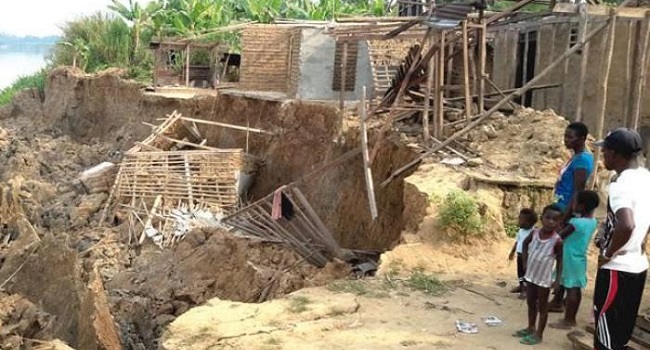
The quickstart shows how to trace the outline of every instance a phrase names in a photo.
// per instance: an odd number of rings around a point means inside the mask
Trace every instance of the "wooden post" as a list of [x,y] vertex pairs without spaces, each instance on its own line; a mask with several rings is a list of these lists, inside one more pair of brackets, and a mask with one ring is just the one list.
[[347,41],[343,41],[343,50],[341,62],[340,75],[340,110],[343,111],[345,106],[345,93],[347,69],[348,43]]
[[440,31],[440,48],[438,52],[438,60],[437,73],[438,83],[437,81],[438,92],[435,98],[436,108],[436,114],[434,114],[434,134],[436,138],[441,139],[443,138],[444,112],[444,89],[443,89],[445,74],[445,31]]
[[[589,43],[586,43],[582,51],[578,82],[578,87],[576,103],[576,108],[575,121],[583,121],[583,108],[585,77],[587,67],[589,47]],[[584,43],[586,33],[588,26],[588,20],[586,10],[586,6],[584,3],[579,5],[579,13],[580,19],[578,35],[578,42]]]
[[[568,93],[567,81],[564,77],[568,77],[569,67],[569,60],[567,59],[564,63],[562,76],[565,81],[563,83],[561,88],[560,99],[560,115],[566,115],[568,112],[568,107],[566,106],[568,102],[566,97],[565,97]],[[567,34],[569,37],[568,41],[570,44],[571,38],[571,32],[570,27]],[[586,46],[583,46],[583,51],[585,51]]]
[[374,221],[378,216],[378,210],[375,196],[373,179],[372,174],[372,170],[369,163],[368,138],[366,124],[367,115],[366,110],[366,88],[364,85],[362,92],[362,97],[360,107],[360,124],[362,136],[362,152],[364,168],[364,172],[367,189],[367,192],[371,217]]
[[[526,83],[528,75],[528,56],[530,48],[529,42],[529,38],[530,32],[526,30],[523,32],[524,42],[523,60],[522,69],[522,85]],[[527,103],[526,98],[526,93],[522,98],[521,105],[526,107]]]
[[185,51],[186,53],[186,58],[185,77],[185,83],[186,87],[189,87],[190,85],[190,53],[191,55],[190,49],[190,45],[188,44]]
[[[628,29],[627,27],[628,39],[626,45],[625,65],[626,65],[624,82],[626,82],[624,91],[622,101],[629,101],[631,98],[632,85],[633,77],[632,78],[634,57],[633,48],[633,43],[635,39],[639,37],[639,33],[640,27],[636,26],[634,21],[628,19]],[[630,103],[623,103],[623,111],[624,126],[629,127],[631,121],[629,117],[630,113]]]
[[482,113],[485,109],[485,100],[484,102],[485,94],[485,81],[486,67],[487,45],[486,40],[487,33],[485,23],[480,30],[480,34],[479,59],[480,60],[479,65],[480,80],[479,81],[479,99],[478,103],[479,107],[479,113]]
[[[498,102],[489,110],[476,116],[472,122],[446,139],[440,144],[435,146],[394,172],[385,180],[380,184],[383,188],[394,179],[398,177],[404,172],[416,165],[426,157],[442,149],[450,144],[460,137],[466,134],[474,128],[482,123],[486,118],[516,97],[521,95],[533,87],[549,73],[577,51],[581,49],[584,45],[578,42],[575,46],[567,50],[526,84],[510,94],[505,98]],[[584,42],[587,42],[597,35],[611,22],[608,21],[599,25],[587,35]]]
[[[604,125],[607,107],[608,89],[608,84],[613,54],[616,28],[616,9],[610,9],[609,30],[607,44],[605,51],[605,56],[603,61],[603,65],[601,69],[603,75],[601,81],[599,89],[600,93],[601,107],[596,129],[596,140],[602,140],[604,132]],[[590,189],[593,188],[598,177],[598,168],[597,166],[591,179]],[[594,156],[595,162],[598,164],[602,149],[598,147]]]
[[463,80],[464,84],[465,104],[465,112],[466,118],[468,121],[471,116],[472,110],[472,101],[470,88],[469,75],[469,44],[468,35],[467,20],[462,22],[462,41],[463,63]]
[[[437,68],[434,57],[432,57],[428,65],[428,74],[426,87],[425,94],[424,109],[422,117],[423,119],[423,140],[427,141],[430,137],[429,122],[431,95],[433,86],[434,74],[436,68]],[[429,42],[432,47],[435,43],[433,37],[432,35]],[[437,93],[436,96],[437,99]]]
[[634,76],[634,84],[632,88],[631,103],[630,126],[635,129],[638,129],[641,109],[641,102],[647,77],[648,55],[650,36],[650,11],[646,11],[645,18],[641,27],[642,38],[637,39],[637,54],[635,58],[635,66],[638,70]]

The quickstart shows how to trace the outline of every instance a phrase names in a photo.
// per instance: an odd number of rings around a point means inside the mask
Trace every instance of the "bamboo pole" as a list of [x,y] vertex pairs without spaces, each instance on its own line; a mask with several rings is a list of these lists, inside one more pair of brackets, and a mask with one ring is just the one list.
[[[599,117],[597,121],[596,136],[598,140],[602,139],[604,131],[604,123],[606,115],[608,92],[608,85],[611,65],[612,61],[616,29],[616,9],[611,9],[610,11],[609,30],[605,56],[602,69],[603,75],[599,89],[601,93],[601,108]],[[596,182],[598,175],[598,167],[595,168],[594,175],[591,180],[591,188],[593,188]],[[594,157],[597,165],[602,151],[598,146]]]
[[[562,78],[564,76],[564,81],[562,84],[560,96],[560,115],[566,115],[568,111],[567,105],[567,100],[566,96],[568,93],[568,89],[566,77],[568,77],[569,67],[569,59],[564,62]],[[569,38],[568,41],[570,44],[571,38],[571,31],[569,26],[568,34]]]
[[463,75],[464,89],[465,107],[465,111],[466,119],[469,119],[471,117],[472,109],[472,100],[470,88],[469,75],[469,42],[468,35],[467,20],[462,22],[462,37],[463,43],[462,42],[463,63]]
[[202,124],[218,126],[231,129],[249,132],[265,134],[274,135],[274,133],[260,129],[253,128],[236,125],[218,122],[212,121],[193,118],[187,117],[181,117],[181,119],[186,121],[191,122]]
[[341,77],[340,84],[340,105],[339,107],[341,111],[344,109],[345,103],[345,92],[347,73],[348,48],[348,42],[343,42],[343,52],[341,61],[340,76]]
[[638,69],[637,74],[633,74],[636,77],[632,92],[631,111],[630,119],[632,128],[638,129],[641,109],[641,102],[647,78],[648,52],[650,41],[650,11],[647,10],[643,23],[641,32],[643,36],[643,39],[637,41],[638,49],[638,53],[635,65]]
[[186,87],[189,87],[190,83],[190,46],[189,43],[186,47],[186,58],[185,77],[185,83]]
[[[432,57],[430,61],[429,61],[427,73],[428,73],[427,80],[425,97],[424,104],[424,110],[422,115],[423,127],[423,137],[426,141],[430,136],[430,132],[429,119],[431,98],[430,98],[432,91],[434,76],[434,69],[436,69],[435,59]],[[434,41],[432,38],[430,41],[430,45],[434,46]]]
[[[575,119],[577,121],[583,121],[583,106],[585,83],[585,77],[588,60],[588,54],[590,45],[587,43],[582,51],[578,82],[577,101]],[[578,36],[578,42],[584,42],[588,26],[588,20],[586,10],[586,6],[584,3],[579,5],[579,12],[580,20]]]
[[444,89],[441,87],[444,85],[445,71],[445,34],[446,34],[443,30],[440,34],[440,48],[438,52],[438,57],[437,76],[438,80],[437,84],[438,88],[438,93],[436,96],[435,102],[437,106],[435,110],[437,111],[434,115],[434,135],[438,138],[442,138],[443,134],[444,122]]
[[[371,217],[374,221],[378,216],[378,210],[375,196],[374,185],[372,174],[372,170],[369,163],[368,141],[368,137],[366,125],[367,114],[366,111],[366,88],[364,85],[362,92],[362,99],[360,105],[360,123],[362,138],[362,143],[364,172],[367,190],[367,192]],[[428,134],[428,131],[425,127],[425,134]],[[425,113],[425,119],[429,119]]]
[[480,72],[479,81],[479,99],[478,103],[479,107],[479,113],[482,113],[485,109],[485,80],[486,70],[487,48],[487,29],[485,23],[480,30],[479,45],[480,43],[479,52],[479,74]]
[[[403,173],[421,162],[425,157],[442,149],[460,137],[466,134],[480,124],[489,116],[500,109],[504,105],[517,96],[520,96],[536,84],[556,67],[577,51],[581,49],[584,45],[583,43],[577,43],[574,47],[570,48],[548,66],[530,81],[497,103],[489,110],[478,115],[474,121],[470,123],[464,128],[455,133],[444,141],[418,157],[401,168],[397,170],[381,183],[382,188],[386,186],[394,179],[398,177]],[[597,35],[608,26],[611,20],[603,23],[589,33],[585,39],[587,42]]]

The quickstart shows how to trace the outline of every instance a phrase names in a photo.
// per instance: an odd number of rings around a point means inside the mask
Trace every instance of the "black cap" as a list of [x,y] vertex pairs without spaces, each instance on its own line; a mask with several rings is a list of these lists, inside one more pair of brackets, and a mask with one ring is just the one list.
[[595,146],[607,148],[616,152],[617,153],[625,155],[633,155],[642,152],[642,142],[640,134],[635,130],[627,128],[617,128],[609,133],[604,140],[593,143]]

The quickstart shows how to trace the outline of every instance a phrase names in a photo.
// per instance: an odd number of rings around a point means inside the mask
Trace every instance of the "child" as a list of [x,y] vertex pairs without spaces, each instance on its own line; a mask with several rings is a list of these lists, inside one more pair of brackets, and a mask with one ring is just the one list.
[[576,316],[578,311],[582,296],[581,290],[586,287],[587,281],[587,249],[592,236],[597,227],[597,220],[593,217],[595,209],[599,206],[599,197],[597,193],[593,191],[580,191],[576,198],[575,210],[579,217],[571,218],[568,223],[559,233],[563,240],[563,257],[561,286],[567,291],[565,317],[557,323],[550,324],[550,328],[569,329],[576,325]]
[[520,211],[518,225],[520,226],[516,236],[516,241],[511,250],[509,256],[509,260],[514,260],[515,251],[517,258],[517,274],[519,281],[519,285],[510,291],[513,293],[519,293],[519,298],[523,299],[526,297],[524,281],[524,273],[525,275],[524,264],[522,255],[523,249],[523,243],[533,229],[538,220],[537,215],[532,209],[525,208]]
[[[542,228],[534,230],[525,240],[523,244],[523,257],[525,264],[525,280],[527,284],[528,327],[518,331],[513,335],[521,338],[520,343],[527,345],[534,345],[541,342],[548,315],[548,300],[551,288],[557,288],[561,279],[562,263],[562,240],[556,231],[561,223],[563,215],[562,209],[556,205],[551,205],[544,208],[542,215]],[[553,280],[554,262],[557,262],[557,270],[556,281]],[[537,314],[539,313],[539,319],[536,327]]]

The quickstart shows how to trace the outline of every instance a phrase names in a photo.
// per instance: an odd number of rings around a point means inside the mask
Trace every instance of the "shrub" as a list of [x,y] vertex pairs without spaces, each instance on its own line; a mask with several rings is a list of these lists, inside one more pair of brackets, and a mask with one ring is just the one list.
[[423,270],[419,269],[415,269],[412,273],[408,280],[406,280],[406,284],[412,289],[419,290],[427,294],[434,296],[438,296],[444,294],[448,289],[444,282],[440,281],[436,276],[426,274]]
[[510,223],[505,225],[505,230],[507,237],[511,238],[515,238],[519,229],[519,227],[517,223]]
[[465,192],[461,191],[455,191],[448,193],[441,205],[438,216],[440,224],[448,229],[452,233],[459,234],[452,237],[457,238],[462,238],[465,240],[471,236],[476,236],[480,235],[483,225],[483,220],[479,212],[477,201]]
[[48,73],[47,69],[42,69],[42,70],[31,75],[23,76],[19,77],[13,84],[6,88],[0,91],[0,107],[9,104],[12,100],[15,94],[20,91],[26,89],[30,89],[34,88],[38,90],[40,96],[43,96],[44,92],[45,83]]

